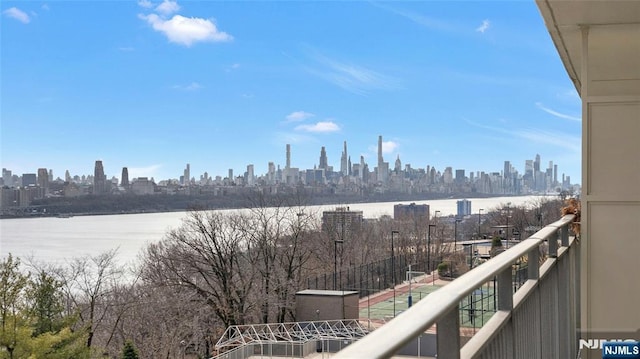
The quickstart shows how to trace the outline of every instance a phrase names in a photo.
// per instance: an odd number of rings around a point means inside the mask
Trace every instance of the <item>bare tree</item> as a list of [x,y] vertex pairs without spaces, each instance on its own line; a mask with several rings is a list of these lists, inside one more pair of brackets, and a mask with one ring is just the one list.
[[293,316],[293,301],[295,292],[300,284],[302,270],[310,255],[310,248],[306,242],[313,224],[311,213],[305,213],[304,199],[299,197],[285,196],[267,196],[260,193],[250,198],[251,205],[248,214],[242,217],[244,234],[251,246],[249,253],[253,263],[261,278],[261,311],[263,323],[270,323],[270,314],[275,313],[277,322],[284,322],[287,313]]
[[248,244],[242,226],[244,222],[239,215],[231,214],[227,215],[217,211],[198,211],[194,210],[189,212],[179,228],[169,232],[164,240],[159,243],[149,245],[144,255],[144,267],[143,278],[148,282],[160,286],[176,286],[194,291],[200,301],[210,306],[225,326],[242,324],[251,319],[250,313],[254,305],[247,300],[255,289],[253,285],[255,274],[247,254]]
[[107,299],[113,289],[122,278],[123,271],[117,264],[115,260],[117,250],[111,250],[95,256],[87,256],[73,259],[70,263],[63,282],[65,286],[66,295],[72,307],[76,309],[79,317],[79,323],[87,333],[87,347],[91,349],[96,332],[102,328],[104,320],[112,305]]

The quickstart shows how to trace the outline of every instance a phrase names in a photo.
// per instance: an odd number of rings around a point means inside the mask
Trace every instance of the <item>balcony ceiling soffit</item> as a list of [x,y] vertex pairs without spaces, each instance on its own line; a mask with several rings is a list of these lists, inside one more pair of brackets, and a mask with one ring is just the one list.
[[[589,26],[589,77],[592,81],[627,80],[640,84],[640,1],[623,1],[619,0],[601,1],[567,0],[537,0],[537,4],[556,47],[568,72],[578,91],[580,91],[582,43],[580,26]],[[639,89],[633,92],[640,93]]]

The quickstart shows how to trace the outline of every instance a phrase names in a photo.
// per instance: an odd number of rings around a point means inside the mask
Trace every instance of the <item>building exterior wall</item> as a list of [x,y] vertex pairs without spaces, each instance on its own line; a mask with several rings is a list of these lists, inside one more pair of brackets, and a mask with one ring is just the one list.
[[359,295],[357,291],[332,291],[310,290],[307,290],[296,293],[296,321],[303,321],[330,320],[347,319],[358,319],[359,315]]
[[[582,330],[589,332],[634,332],[640,328],[640,311],[637,306],[640,301],[640,286],[637,279],[640,274],[640,162],[640,86],[629,86],[630,82],[611,76],[603,77],[603,71],[597,71],[599,60],[604,56],[603,52],[616,52],[616,43],[607,39],[612,36],[610,27],[592,26],[582,31],[582,82],[581,95],[583,103],[582,142],[583,159],[582,228],[581,312]],[[588,350],[582,355],[586,359],[601,358],[601,350]],[[637,33],[640,39],[640,26],[633,27],[621,26],[613,31],[631,31]],[[638,55],[636,66],[640,61]]]

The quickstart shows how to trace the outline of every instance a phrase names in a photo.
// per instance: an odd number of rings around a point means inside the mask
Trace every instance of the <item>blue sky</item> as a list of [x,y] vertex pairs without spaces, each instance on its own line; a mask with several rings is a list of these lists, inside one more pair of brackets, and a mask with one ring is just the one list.
[[212,175],[242,174],[251,163],[258,175],[266,172],[269,160],[284,168],[286,144],[291,144],[292,166],[306,169],[318,164],[321,146],[326,147],[329,164],[339,169],[343,140],[354,163],[363,155],[372,169],[376,164],[377,136],[383,135],[385,160],[393,164],[396,157],[415,168],[434,167],[499,172],[507,159],[522,173],[525,161],[540,153],[544,169],[550,159],[575,182],[580,182],[580,102],[533,1],[400,1],[388,2],[342,1],[3,1],[1,5],[1,166],[18,174],[35,172],[40,167],[52,168],[55,176],[92,174],[95,160],[103,160],[106,175],[119,177],[122,167],[128,167],[131,177],[178,178],[188,162],[196,179],[205,171]]

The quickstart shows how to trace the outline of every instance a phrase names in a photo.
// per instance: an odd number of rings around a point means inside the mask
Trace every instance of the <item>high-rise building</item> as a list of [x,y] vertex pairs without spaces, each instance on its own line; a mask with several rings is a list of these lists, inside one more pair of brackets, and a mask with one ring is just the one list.
[[106,174],[105,176],[103,165],[101,160],[96,160],[94,169],[93,190],[93,194],[102,194],[107,193],[108,189],[107,185]]
[[344,148],[341,157],[341,165],[340,169],[342,176],[348,176],[349,174],[349,167],[347,149],[347,143],[348,142],[344,141]]
[[429,221],[430,213],[430,206],[426,204],[419,205],[412,203],[408,205],[398,204],[394,206],[394,220],[408,220],[413,221],[416,223],[420,222],[422,223],[426,223]]
[[254,166],[253,164],[249,164],[248,166],[247,164],[247,169],[245,182],[248,186],[252,186],[255,185],[255,181]]
[[398,155],[394,165],[394,170],[396,174],[400,174],[402,171],[402,164],[400,159]]
[[382,136],[380,135],[378,139],[378,162],[376,175],[377,177],[377,181],[384,184],[388,182],[389,164],[383,160],[383,147]]
[[4,186],[11,187],[13,187],[13,184],[12,171],[5,168],[3,168],[2,171],[2,176],[4,184]]
[[326,171],[328,168],[328,161],[325,148],[326,147],[322,146],[319,160],[319,164],[318,168],[320,169],[324,169]]
[[291,149],[290,144],[286,144],[286,167],[284,168],[289,169],[291,166]]
[[190,165],[191,164],[187,163],[183,175],[183,183],[181,183],[185,186],[189,186],[191,181],[190,170]]
[[382,148],[383,150],[382,141],[382,137],[383,136],[379,135],[378,142],[378,153],[377,151],[378,158],[377,156],[378,162],[377,164],[379,168],[382,165],[383,161]]
[[37,185],[37,175],[34,173],[26,173],[22,175],[22,187],[35,186]]
[[129,180],[128,169],[127,167],[123,167],[122,169],[121,182],[121,186],[125,188],[129,187]]
[[335,240],[347,240],[352,237],[352,233],[360,229],[363,221],[363,211],[352,211],[347,207],[338,207],[333,211],[323,211],[322,222],[322,229],[327,233]]
[[471,215],[472,210],[471,207],[471,201],[467,200],[468,199],[465,199],[457,201],[457,217],[461,218],[467,216]]
[[506,178],[510,178],[511,170],[511,166],[510,161],[504,161],[503,177]]
[[47,169],[45,168],[39,168],[37,172],[37,177],[38,185],[43,191],[45,195],[49,193],[49,174]]

